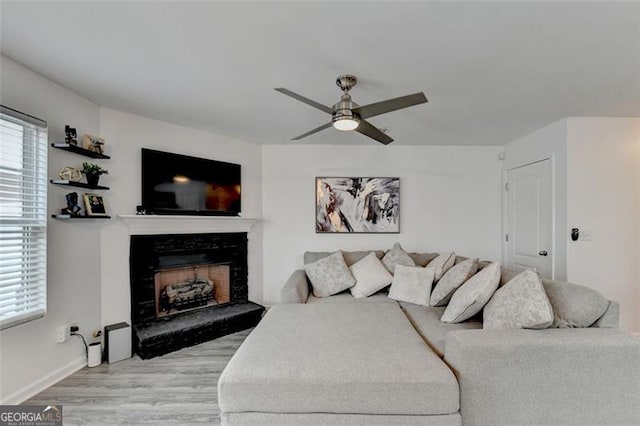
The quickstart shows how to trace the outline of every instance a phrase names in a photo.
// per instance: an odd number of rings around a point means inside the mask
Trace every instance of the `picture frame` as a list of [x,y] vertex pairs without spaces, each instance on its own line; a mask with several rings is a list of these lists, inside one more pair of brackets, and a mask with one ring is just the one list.
[[82,140],[82,148],[100,154],[104,154],[105,142],[104,138],[88,134],[84,134]]
[[93,193],[83,193],[83,199],[85,207],[85,212],[86,216],[108,216],[106,207],[103,196],[99,194]]
[[316,218],[315,223],[316,233],[400,233],[400,178],[396,177],[315,177],[315,184]]

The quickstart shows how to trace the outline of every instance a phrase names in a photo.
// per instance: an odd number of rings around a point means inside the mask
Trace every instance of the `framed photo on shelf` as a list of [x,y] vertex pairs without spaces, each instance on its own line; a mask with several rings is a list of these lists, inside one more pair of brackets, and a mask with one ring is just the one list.
[[83,198],[85,207],[85,211],[87,216],[107,216],[104,200],[102,195],[93,193],[84,193]]

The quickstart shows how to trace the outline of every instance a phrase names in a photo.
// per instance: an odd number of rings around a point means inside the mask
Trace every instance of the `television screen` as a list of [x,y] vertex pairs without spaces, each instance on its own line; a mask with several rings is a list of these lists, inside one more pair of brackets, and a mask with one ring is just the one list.
[[207,215],[238,215],[241,210],[241,166],[236,164],[170,153],[142,148],[142,204],[147,213],[164,214]]

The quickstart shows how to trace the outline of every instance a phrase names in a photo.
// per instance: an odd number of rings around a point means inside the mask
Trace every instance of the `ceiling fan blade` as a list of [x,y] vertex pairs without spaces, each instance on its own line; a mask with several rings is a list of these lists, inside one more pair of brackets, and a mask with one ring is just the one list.
[[373,139],[385,145],[387,145],[392,142],[393,142],[393,138],[392,138],[365,120],[361,119],[358,126],[355,130],[360,133]]
[[332,123],[330,122],[325,124],[307,132],[296,137],[292,138],[292,140],[298,140],[303,138],[321,131],[330,127],[332,127]]
[[303,96],[284,88],[274,88],[274,90],[291,97],[297,100],[313,107],[320,110],[333,115],[333,109]]
[[362,118],[368,118],[389,112],[428,102],[426,97],[423,92],[413,94],[399,97],[379,102],[357,107],[352,110],[356,113]]

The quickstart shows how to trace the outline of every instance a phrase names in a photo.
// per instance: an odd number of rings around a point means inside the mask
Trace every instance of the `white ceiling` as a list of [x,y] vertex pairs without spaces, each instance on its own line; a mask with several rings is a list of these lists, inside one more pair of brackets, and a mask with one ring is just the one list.
[[280,85],[327,105],[335,103],[341,94],[334,81],[339,73],[354,73],[360,80],[351,95],[360,105],[424,90],[430,103],[372,118],[371,123],[388,128],[398,144],[503,144],[566,116],[640,116],[640,2],[397,2],[329,2],[113,1],[109,2],[1,1],[1,53],[100,105],[258,143],[377,144],[356,132],[344,133],[329,129],[295,143],[288,139],[327,122],[330,116],[272,90]]

